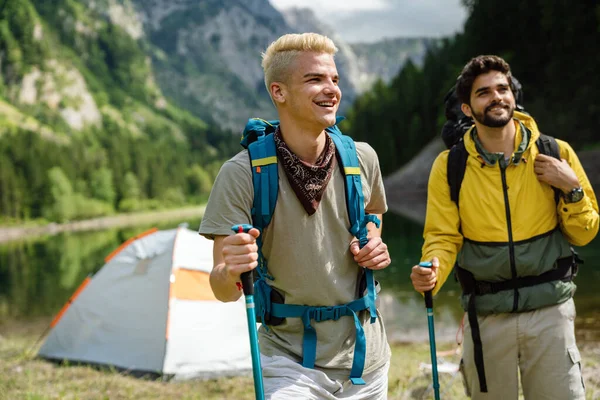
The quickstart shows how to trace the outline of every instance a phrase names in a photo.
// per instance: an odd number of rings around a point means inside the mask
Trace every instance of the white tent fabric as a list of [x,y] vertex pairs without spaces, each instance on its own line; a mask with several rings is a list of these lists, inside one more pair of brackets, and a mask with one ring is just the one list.
[[251,371],[251,361],[244,300],[233,303],[222,303],[216,300],[208,284],[208,277],[213,265],[212,242],[185,227],[172,230],[158,231],[140,236],[115,253],[85,287],[78,291],[53,322],[53,327],[38,353],[43,358],[107,365],[131,371],[173,375],[178,379],[239,375]]
[[208,273],[212,270],[213,262],[213,254],[212,249],[213,241],[207,239],[196,232],[186,229],[180,229],[177,235],[176,242],[176,250],[173,255],[173,265],[176,267],[203,271]]
[[[172,318],[170,340],[168,341],[164,367],[164,374],[176,374],[176,379],[207,378],[236,375],[240,371],[251,371],[251,364],[245,306],[237,303],[219,304],[219,312],[214,314],[215,302],[204,302],[200,305],[196,302],[184,300],[175,300],[171,307],[170,314]],[[223,330],[221,326],[228,326],[228,330]]]

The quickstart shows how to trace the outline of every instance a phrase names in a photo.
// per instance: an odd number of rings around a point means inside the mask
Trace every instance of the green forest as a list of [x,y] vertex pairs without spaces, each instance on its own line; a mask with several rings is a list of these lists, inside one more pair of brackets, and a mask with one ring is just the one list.
[[[187,112],[168,104],[159,107],[161,94],[151,80],[151,67],[147,55],[147,43],[135,40],[116,25],[107,22],[97,13],[75,0],[44,1],[6,0],[0,18],[0,53],[2,57],[2,78],[0,82],[0,203],[0,221],[6,223],[35,219],[61,222],[122,212],[173,207],[205,201],[222,160],[237,150],[232,133],[208,124]],[[69,126],[60,115],[60,111],[77,107],[78,96],[62,96],[58,105],[43,101],[14,107],[23,79],[37,70],[47,79],[36,82],[38,92],[51,81],[60,95],[60,85],[68,85],[68,68],[82,73],[89,92],[103,115],[102,123],[78,129]],[[58,72],[57,64],[64,68]]]
[[[205,202],[220,164],[239,149],[239,135],[221,128],[215,121],[205,120],[170,103],[153,80],[153,65],[161,56],[147,40],[133,38],[121,28],[107,21],[100,13],[76,0],[6,0],[0,13],[0,224],[13,224],[31,220],[62,222],[123,212],[174,207]],[[409,62],[388,85],[378,82],[371,90],[359,97],[346,116],[342,129],[356,139],[369,142],[378,152],[383,174],[388,175],[407,162],[439,133],[444,121],[443,98],[468,60],[478,54],[498,54],[508,61],[524,89],[524,107],[535,117],[543,132],[570,142],[576,150],[599,148],[600,107],[596,90],[600,89],[600,58],[594,44],[600,42],[600,6],[597,1],[491,1],[463,0],[469,14],[462,33],[441,41],[429,50],[421,68]],[[78,108],[85,96],[68,90],[75,74],[67,71],[79,72],[102,118],[81,128],[65,123],[65,113]],[[24,82],[34,76],[40,77],[32,87],[39,100],[29,103],[22,101]],[[43,100],[42,93],[49,93],[48,84],[60,95]]]

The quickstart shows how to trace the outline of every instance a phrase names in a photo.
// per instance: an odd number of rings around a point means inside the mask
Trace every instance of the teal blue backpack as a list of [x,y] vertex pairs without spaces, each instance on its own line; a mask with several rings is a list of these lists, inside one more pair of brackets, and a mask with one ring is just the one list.
[[[267,279],[273,281],[274,279],[268,272],[267,261],[262,253],[262,234],[264,229],[270,222],[276,205],[278,193],[278,175],[276,147],[273,134],[280,122],[276,120],[269,121],[255,118],[249,120],[244,130],[241,142],[242,146],[248,149],[251,163],[254,191],[252,214],[253,226],[262,233],[257,240],[259,257],[254,286],[254,294],[257,318],[266,326],[281,324],[285,318],[300,318],[304,326],[302,366],[314,369],[317,341],[316,332],[311,323],[337,319],[347,316],[354,317],[356,332],[356,340],[350,379],[353,384],[360,385],[365,383],[362,377],[365,362],[366,342],[363,328],[357,314],[363,310],[369,310],[371,324],[376,321],[376,287],[372,270],[365,268],[366,294],[358,299],[346,304],[334,306],[312,306],[285,304],[282,296],[267,283]],[[367,222],[374,222],[378,228],[381,221],[374,215],[365,215],[359,163],[354,142],[351,138],[342,134],[337,125],[343,118],[338,117],[335,125],[325,129],[335,144],[337,156],[345,176],[346,197],[349,219],[349,232],[358,239],[361,249],[367,242]]]

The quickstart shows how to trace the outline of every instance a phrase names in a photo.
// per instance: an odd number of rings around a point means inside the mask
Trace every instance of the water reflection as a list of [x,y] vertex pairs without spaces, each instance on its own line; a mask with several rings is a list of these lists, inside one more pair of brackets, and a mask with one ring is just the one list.
[[[0,244],[0,320],[52,316],[58,311],[85,277],[98,271],[104,263],[104,258],[127,239],[147,230],[151,225],[131,228],[68,234]],[[380,306],[390,339],[395,342],[427,340],[427,321],[422,297],[413,290],[409,280],[410,268],[419,260],[422,243],[422,226],[391,215],[386,215],[384,226],[384,239],[389,246],[393,262],[390,267],[375,274],[383,288],[380,297]],[[579,250],[586,262],[577,279],[578,289],[576,294],[578,335],[584,340],[595,341],[600,340],[600,297],[596,295],[600,276],[598,261],[600,257],[600,237],[589,246]],[[436,337],[444,341],[454,341],[463,315],[458,300],[460,289],[451,277],[434,301]],[[157,225],[159,229],[175,228],[181,221]],[[200,221],[189,221],[189,229],[196,229]]]
[[[396,294],[382,294],[379,299],[379,310],[381,311],[390,343],[415,342],[428,341],[428,330],[426,312],[424,303],[421,297],[412,296],[399,296]],[[436,334],[436,340],[446,342],[452,342],[456,340],[456,336],[459,328],[461,319],[463,314],[457,302],[452,301],[441,302],[437,301],[441,304],[434,304],[434,314]]]
[[116,230],[72,235],[64,234],[37,241],[13,242],[0,246],[0,317],[24,317],[45,316],[56,312],[85,277],[101,267],[103,258],[121,242],[121,235]]

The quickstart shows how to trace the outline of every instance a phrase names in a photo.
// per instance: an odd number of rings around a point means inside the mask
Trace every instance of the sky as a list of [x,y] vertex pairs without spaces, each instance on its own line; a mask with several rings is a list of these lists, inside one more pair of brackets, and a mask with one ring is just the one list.
[[378,41],[384,38],[405,37],[437,37],[450,36],[462,30],[467,14],[460,0],[270,0],[272,5],[281,10],[292,7],[307,8],[312,9],[318,18],[332,27],[340,36],[344,40],[349,43]]

